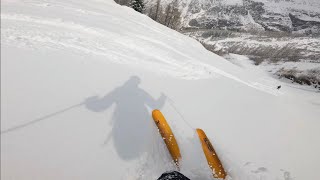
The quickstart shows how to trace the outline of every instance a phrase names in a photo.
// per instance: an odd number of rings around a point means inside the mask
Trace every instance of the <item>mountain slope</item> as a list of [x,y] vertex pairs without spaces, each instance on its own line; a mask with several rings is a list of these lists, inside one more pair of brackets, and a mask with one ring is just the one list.
[[[163,12],[170,5],[176,7],[181,12],[180,27],[175,27],[173,28],[212,29],[225,29],[239,31],[271,31],[291,33],[291,32],[303,34],[320,34],[320,6],[319,1],[315,0],[218,0],[214,1],[204,0],[188,0],[178,1],[180,2],[172,5],[172,1],[160,0],[160,5]],[[146,13],[149,14],[156,9],[158,0],[147,0],[147,8]],[[161,17],[156,20],[162,22]]]
[[300,90],[285,84],[281,90],[276,89],[280,82],[269,77],[261,71],[251,68],[250,64],[235,65],[214,54],[207,51],[197,41],[182,35],[157,23],[127,7],[122,7],[111,1],[102,1],[94,0],[82,2],[74,0],[44,1],[33,0],[23,1],[3,0],[1,4],[1,173],[1,179],[109,179],[156,179],[163,171],[173,169],[169,156],[160,137],[151,119],[150,113],[153,108],[160,108],[171,124],[181,148],[183,160],[181,170],[184,174],[192,179],[210,179],[211,175],[206,163],[199,143],[194,135],[196,127],[203,128],[213,143],[232,179],[287,179],[293,177],[300,179],[316,179],[320,177],[316,171],[319,158],[320,145],[317,140],[319,136],[317,117],[320,113],[319,107],[320,99],[316,93]]

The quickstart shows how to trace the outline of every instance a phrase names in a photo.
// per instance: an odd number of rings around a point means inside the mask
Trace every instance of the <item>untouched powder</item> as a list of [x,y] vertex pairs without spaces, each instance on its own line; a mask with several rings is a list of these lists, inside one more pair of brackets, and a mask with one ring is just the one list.
[[319,180],[318,165],[320,158],[320,120],[320,95],[308,88],[284,83],[270,77],[261,70],[255,68],[242,56],[230,55],[231,62],[204,49],[197,41],[178,33],[159,24],[127,7],[122,7],[110,0],[91,0],[87,1],[67,0],[1,0],[1,179],[6,180],[89,180],[121,179],[148,180],[156,179],[165,171],[175,169],[163,142],[151,117],[151,111],[156,108],[162,111],[173,131],[180,147],[182,159],[181,172],[193,180],[208,180],[212,178],[194,128],[202,128],[210,139],[228,174],[228,179],[239,180]]

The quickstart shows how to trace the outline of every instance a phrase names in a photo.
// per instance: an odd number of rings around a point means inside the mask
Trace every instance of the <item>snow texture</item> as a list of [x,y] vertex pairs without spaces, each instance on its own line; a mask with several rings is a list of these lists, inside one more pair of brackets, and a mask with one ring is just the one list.
[[[244,58],[233,55],[240,62],[232,63],[206,50],[196,41],[154,22],[149,18],[127,7],[121,7],[112,1],[92,0],[85,1],[69,0],[1,0],[1,180],[34,180],[141,179],[157,179],[164,171],[175,170],[164,144],[151,118],[151,109],[158,108],[162,110],[176,136],[182,155],[181,172],[191,179],[213,179],[193,128],[201,128],[207,133],[229,175],[229,179],[238,180],[260,180],[319,179],[318,167],[320,147],[319,132],[320,99],[319,94],[303,90],[272,78],[262,71],[251,67]],[[281,84],[282,88],[278,91],[276,87]]]

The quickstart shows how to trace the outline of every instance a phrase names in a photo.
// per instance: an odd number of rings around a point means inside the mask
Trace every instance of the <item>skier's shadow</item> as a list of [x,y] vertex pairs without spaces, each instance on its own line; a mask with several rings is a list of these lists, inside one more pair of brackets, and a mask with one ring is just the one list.
[[147,149],[148,143],[151,139],[153,126],[147,107],[148,106],[152,109],[160,108],[165,104],[166,96],[162,94],[157,101],[145,91],[138,86],[141,80],[138,76],[133,76],[121,86],[108,93],[108,94],[101,98],[95,96],[87,99],[85,104],[88,109],[95,112],[100,112],[109,108],[114,102],[115,108],[112,119],[112,131],[106,140],[108,141],[112,139],[116,150],[118,154],[122,159],[129,160],[139,157]]

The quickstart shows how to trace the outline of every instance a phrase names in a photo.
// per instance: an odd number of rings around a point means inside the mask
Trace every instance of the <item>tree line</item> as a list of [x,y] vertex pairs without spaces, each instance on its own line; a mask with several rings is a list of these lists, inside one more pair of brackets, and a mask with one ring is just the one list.
[[130,7],[139,12],[147,15],[154,20],[172,29],[178,30],[180,28],[181,20],[181,13],[179,9],[179,2],[178,0],[174,0],[170,3],[167,4],[161,3],[161,0],[157,0],[153,1],[150,2],[146,5],[143,0],[115,0],[115,2],[121,5],[129,6]]

